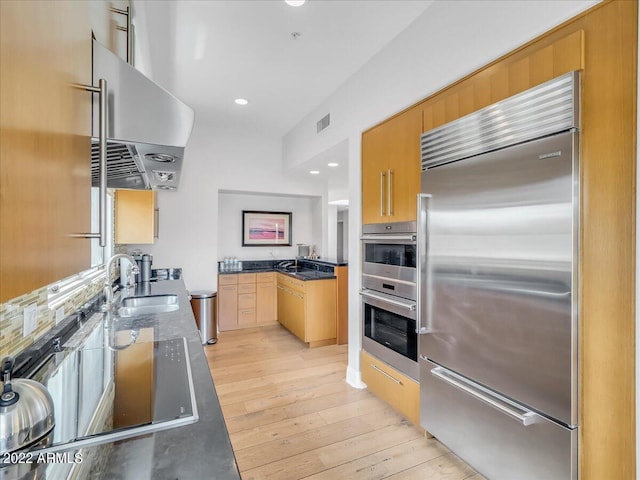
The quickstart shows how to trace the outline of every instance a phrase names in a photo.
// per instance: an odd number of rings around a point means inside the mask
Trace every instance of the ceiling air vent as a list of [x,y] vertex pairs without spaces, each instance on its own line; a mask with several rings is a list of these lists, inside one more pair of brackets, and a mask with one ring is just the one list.
[[320,119],[317,123],[317,133],[319,133],[330,125],[330,114],[327,114],[327,115]]

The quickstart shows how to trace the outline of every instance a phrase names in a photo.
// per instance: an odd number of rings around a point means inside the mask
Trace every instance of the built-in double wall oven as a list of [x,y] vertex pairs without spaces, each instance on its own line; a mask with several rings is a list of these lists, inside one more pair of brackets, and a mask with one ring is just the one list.
[[363,266],[362,287],[361,291],[363,322],[363,349],[410,377],[417,380],[419,376],[417,359],[418,351],[418,336],[416,332],[417,313],[416,308],[417,291],[416,286],[416,222],[397,223],[364,225],[362,237]]

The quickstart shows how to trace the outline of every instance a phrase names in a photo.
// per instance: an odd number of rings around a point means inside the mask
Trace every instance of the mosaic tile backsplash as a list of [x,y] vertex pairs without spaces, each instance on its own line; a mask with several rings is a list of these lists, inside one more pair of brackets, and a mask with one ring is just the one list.
[[[14,356],[30,345],[56,325],[55,317],[56,313],[53,309],[48,309],[48,285],[32,292],[11,300],[4,304],[0,304],[0,359],[8,355]],[[104,279],[98,279],[81,289],[74,295],[65,301],[64,306],[65,316],[71,315],[90,299],[103,289]],[[24,308],[34,303],[37,303],[37,326],[34,331],[23,338]]]

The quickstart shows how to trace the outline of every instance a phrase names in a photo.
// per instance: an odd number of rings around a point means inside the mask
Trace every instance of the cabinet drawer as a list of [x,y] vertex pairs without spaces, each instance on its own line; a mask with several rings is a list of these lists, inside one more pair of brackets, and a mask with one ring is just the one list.
[[419,426],[419,402],[420,400],[418,383],[394,369],[380,360],[370,355],[363,350],[361,353],[361,361],[362,379],[369,389],[371,391],[386,402],[396,410],[405,416],[415,424]]
[[256,281],[259,283],[264,283],[273,282],[275,279],[275,273],[273,272],[264,272],[260,273],[256,273]]
[[246,309],[238,310],[238,324],[250,324],[256,322],[256,312],[255,308],[250,308]]
[[254,273],[252,274],[239,274],[237,275],[238,279],[238,283],[241,284],[255,283],[256,281],[256,274]]
[[255,283],[249,284],[244,283],[240,283],[238,286],[238,292],[241,294],[251,293],[255,293],[256,291],[256,285]]
[[249,294],[238,294],[238,309],[251,309],[255,308],[256,304],[256,294],[253,293]]
[[237,275],[219,275],[218,278],[218,284],[221,285],[233,285],[237,284]]
[[234,299],[237,294],[237,288],[239,288],[235,285],[221,285],[219,289],[219,293],[218,295],[232,296],[234,297]]
[[284,285],[302,292],[304,292],[305,285],[304,281],[298,280],[288,276],[282,274],[278,276],[278,284]]

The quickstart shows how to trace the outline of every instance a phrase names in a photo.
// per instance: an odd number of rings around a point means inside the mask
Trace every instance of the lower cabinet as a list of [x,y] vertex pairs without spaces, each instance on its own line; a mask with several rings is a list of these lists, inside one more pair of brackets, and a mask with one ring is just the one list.
[[361,360],[362,380],[372,392],[386,402],[396,410],[417,425],[420,425],[420,390],[417,382],[401,373],[375,357],[363,350],[361,352]]
[[311,347],[326,345],[336,343],[336,327],[337,315],[336,290],[335,279],[316,280],[307,282],[295,279],[283,274],[277,274],[278,321],[293,334]]
[[277,306],[276,283],[276,276],[275,272],[256,273],[256,321],[258,324],[267,323],[274,323],[277,319]]
[[220,331],[231,330],[272,323],[276,322],[276,303],[275,272],[262,272],[258,273],[227,274],[218,276],[218,293],[217,297],[218,309],[218,325]]

